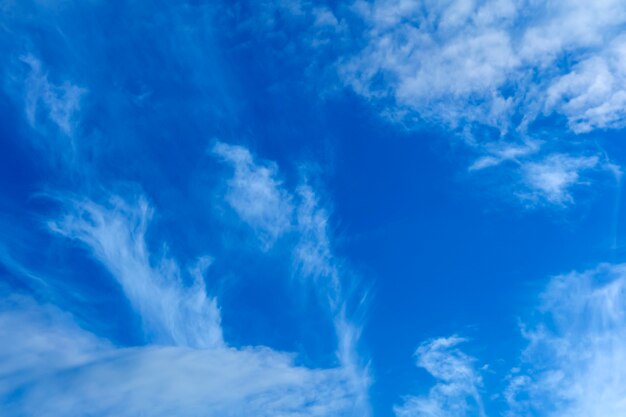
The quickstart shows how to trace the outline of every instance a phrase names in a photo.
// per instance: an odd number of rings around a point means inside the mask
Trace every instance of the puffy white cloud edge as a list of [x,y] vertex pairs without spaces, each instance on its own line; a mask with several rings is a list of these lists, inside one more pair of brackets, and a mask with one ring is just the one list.
[[[528,343],[521,356],[520,366],[512,369],[506,380],[506,390],[489,398],[502,398],[506,403],[501,415],[509,417],[535,416],[548,417],[601,417],[626,415],[626,264],[604,264],[594,269],[557,276],[551,279],[540,297],[541,301],[533,316],[529,317],[521,328]],[[395,408],[397,417],[456,417],[484,415],[483,407],[482,368],[476,367],[476,359],[463,353],[458,346],[465,339],[450,337],[427,341],[416,350],[417,365],[431,374],[437,381],[426,395],[406,397],[403,403]]]

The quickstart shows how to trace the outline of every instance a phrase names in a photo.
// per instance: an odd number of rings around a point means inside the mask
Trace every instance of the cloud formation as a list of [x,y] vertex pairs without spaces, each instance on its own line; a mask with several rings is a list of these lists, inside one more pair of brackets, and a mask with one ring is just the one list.
[[[527,343],[520,356],[520,366],[513,368],[505,379],[506,385],[501,393],[491,393],[490,399],[504,399],[504,407],[498,415],[510,417],[536,416],[547,417],[598,417],[623,415],[626,411],[626,309],[626,264],[602,264],[595,269],[556,276],[550,280],[540,297],[540,302],[533,314],[524,319],[522,333]],[[454,336],[426,341],[416,350],[417,364],[436,379],[436,383],[426,395],[406,397],[401,405],[395,407],[396,416],[403,417],[484,416],[481,372],[476,367],[476,359],[462,352],[458,346],[466,340]]]
[[367,383],[356,379],[355,369],[347,364],[328,369],[312,369],[298,366],[293,355],[274,351],[266,347],[229,347],[223,339],[217,300],[206,295],[203,273],[210,261],[204,257],[186,273],[165,252],[154,254],[146,244],[146,235],[153,210],[144,196],[123,199],[115,195],[102,204],[72,196],[57,196],[66,214],[48,224],[53,232],[79,242],[114,278],[145,326],[147,345],[121,348],[77,325],[71,315],[52,305],[44,305],[28,297],[4,296],[0,304],[0,336],[5,340],[16,337],[16,342],[0,346],[0,410],[8,415],[40,416],[69,415],[134,416],[144,414],[159,416],[177,415],[186,416],[292,416],[367,415],[366,396]]
[[[605,0],[592,3],[576,0],[548,3],[529,0],[458,0],[421,2],[402,0],[357,1],[352,7],[364,27],[356,41],[360,49],[356,54],[347,53],[339,59],[339,74],[345,84],[380,108],[381,113],[392,120],[411,125],[430,123],[456,131],[479,157],[469,168],[474,171],[492,167],[513,159],[516,164],[507,166],[518,178],[519,195],[531,195],[550,204],[564,205],[574,201],[568,189],[592,163],[576,150],[569,156],[559,155],[558,143],[562,136],[587,133],[597,129],[616,129],[626,126],[625,100],[626,96],[626,42],[621,29],[626,22],[626,7],[621,1]],[[554,128],[546,137],[545,127],[534,129],[534,122],[552,117]],[[547,140],[558,149],[556,155],[547,156],[541,145]],[[554,162],[562,158],[569,159],[568,166],[556,174]],[[549,174],[554,181],[546,180]]]
[[581,174],[585,171],[593,169],[599,164],[599,160],[597,156],[577,157],[561,154],[552,154],[542,160],[530,162],[523,165],[521,169],[523,181],[531,191],[521,195],[531,201],[544,200],[550,203],[558,205],[565,205],[574,201],[571,192],[571,188],[577,185],[581,185]]
[[282,182],[278,174],[276,165],[271,163],[256,163],[249,150],[244,147],[218,142],[212,147],[212,152],[233,168],[233,175],[227,182],[227,188],[225,199],[241,219],[253,228],[265,245],[270,246],[282,235],[290,230],[293,207],[290,195],[282,187]]
[[626,268],[623,264],[611,265],[607,264],[585,272],[574,272],[553,278],[542,295],[537,320],[525,326],[524,334],[529,343],[523,355],[523,367],[514,371],[506,395],[511,407],[510,416],[542,416],[595,417],[624,415],[626,411],[626,320]]
[[223,347],[207,349],[191,349],[184,347],[151,346],[124,348],[116,347],[78,327],[67,314],[52,306],[40,305],[28,298],[3,298],[0,307],[0,337],[13,342],[0,345],[0,411],[6,415],[35,416],[81,416],[88,415],[111,416],[134,416],[146,414],[153,416],[222,416],[305,417],[339,415],[362,415],[354,410],[354,392],[343,369],[309,369],[295,365],[291,355],[260,347],[238,349]]
[[31,54],[21,57],[21,61],[28,66],[29,71],[24,81],[24,103],[26,117],[31,127],[39,130],[45,128],[45,121],[51,121],[61,133],[69,137],[73,136],[75,130],[78,114],[80,110],[82,97],[86,94],[87,90],[68,81],[56,85],[50,81],[48,75],[44,70],[41,61]]
[[570,128],[576,132],[584,132],[592,129],[623,126],[624,114],[619,104],[625,93],[620,82],[626,74],[623,59],[624,42],[620,28],[626,21],[626,8],[621,1],[609,0],[590,3],[573,0],[553,4],[526,0],[490,0],[484,1],[462,0],[416,2],[403,0],[377,0],[372,2],[357,1],[354,6],[364,23],[364,47],[358,54],[345,60],[341,68],[345,81],[359,93],[369,98],[391,97],[401,111],[410,111],[422,118],[444,121],[455,128],[465,122],[476,122],[498,128],[503,132],[522,129],[540,114],[561,113],[567,117]]
[[207,296],[201,268],[191,275],[191,284],[185,285],[181,270],[176,262],[164,255],[153,262],[145,238],[147,227],[152,215],[152,209],[142,195],[128,202],[117,196],[112,196],[106,206],[85,199],[65,198],[66,213],[59,221],[51,221],[49,225],[52,231],[80,242],[86,246],[92,256],[106,268],[119,284],[126,296],[143,320],[148,338],[160,343],[199,348],[217,347],[223,344],[220,323],[220,315],[216,300]]
[[338,342],[337,357],[342,366],[351,373],[351,380],[355,388],[360,394],[358,407],[367,413],[367,393],[370,377],[357,352],[361,329],[353,315],[363,308],[365,295],[352,291],[358,285],[345,278],[346,271],[341,268],[341,263],[333,253],[329,225],[329,213],[320,203],[317,193],[305,178],[294,190],[288,190],[275,163],[255,159],[247,148],[218,142],[213,148],[213,153],[232,166],[234,173],[227,181],[226,200],[241,219],[255,231],[264,245],[268,243],[266,238],[269,233],[273,241],[284,235],[289,235],[293,243],[290,256],[292,260],[294,274],[304,283],[313,285],[333,322]]
[[403,404],[393,408],[397,417],[442,417],[485,416],[481,397],[479,392],[482,385],[482,379],[475,367],[476,360],[462,352],[457,346],[466,340],[453,336],[446,338],[439,338],[425,342],[419,346],[415,353],[417,366],[428,372],[436,381],[435,385],[429,390],[428,394],[420,396],[409,396],[405,398]]

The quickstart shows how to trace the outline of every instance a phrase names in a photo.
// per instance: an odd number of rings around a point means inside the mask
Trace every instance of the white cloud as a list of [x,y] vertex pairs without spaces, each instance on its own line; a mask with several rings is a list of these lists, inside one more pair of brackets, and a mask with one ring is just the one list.
[[419,346],[416,352],[417,366],[424,369],[437,380],[436,384],[430,389],[427,395],[406,397],[403,404],[394,408],[397,417],[448,417],[481,416],[485,415],[479,390],[482,385],[482,379],[479,373],[475,368],[475,359],[462,352],[457,346],[466,340],[455,336],[447,338],[440,338],[428,341]]
[[80,416],[87,415],[110,416],[229,416],[304,417],[342,415],[362,416],[362,412],[355,408],[356,398],[346,373],[342,368],[326,369],[309,369],[294,365],[292,356],[265,348],[234,349],[230,348],[192,349],[181,347],[158,347],[116,348],[76,326],[67,315],[54,307],[39,305],[32,300],[14,297],[0,302],[0,338],[13,342],[0,344],[0,412],[4,415],[39,416]]
[[598,164],[598,156],[582,157],[575,157],[563,154],[552,154],[542,160],[535,162],[533,161],[524,163],[521,168],[523,181],[530,191],[526,193],[522,193],[522,197],[531,201],[544,200],[550,203],[560,205],[564,205],[573,201],[571,193],[572,186],[581,185],[581,172],[595,168]]
[[49,224],[52,231],[78,241],[111,273],[145,324],[149,338],[147,346],[121,348],[101,339],[78,326],[70,315],[51,305],[41,305],[27,297],[0,298],[0,339],[15,341],[0,345],[0,413],[9,415],[40,416],[66,415],[133,416],[140,415],[163,416],[232,416],[303,417],[343,415],[360,417],[368,415],[367,391],[370,379],[352,356],[359,330],[342,315],[333,315],[340,341],[338,349],[339,366],[326,369],[313,369],[295,365],[295,356],[263,347],[231,348],[223,340],[217,301],[206,294],[202,275],[211,259],[204,257],[185,275],[174,261],[163,253],[157,256],[151,253],[145,239],[153,210],[142,196],[123,199],[113,195],[105,205],[88,200],[56,195],[66,214]]
[[225,198],[241,219],[251,226],[256,232],[265,245],[270,246],[282,235],[290,230],[293,207],[290,195],[282,188],[282,182],[278,174],[276,164],[266,163],[257,163],[248,149],[241,146],[231,145],[219,142],[212,147],[212,152],[234,168],[234,174],[228,181],[228,187]]
[[626,126],[626,60],[626,38],[622,37],[614,40],[601,55],[591,56],[572,67],[571,71],[561,77],[552,84],[547,91],[546,109],[556,109],[567,116],[570,128],[576,132],[586,132],[599,128],[617,128]]
[[64,236],[82,242],[89,250],[93,257],[101,263],[117,281],[124,293],[143,320],[148,336],[153,337],[160,343],[203,348],[223,345],[217,300],[207,297],[201,270],[196,268],[189,285],[184,283],[184,277],[178,265],[164,254],[157,259],[151,259],[145,238],[148,224],[152,215],[152,209],[142,195],[128,202],[114,195],[105,206],[91,201],[65,197],[63,202],[67,213],[62,219],[50,222],[50,229]]
[[[329,214],[320,204],[319,199],[312,187],[305,182],[297,188],[298,202],[296,221],[296,229],[298,233],[298,241],[292,254],[296,271],[301,278],[312,279],[319,293],[327,304],[332,317],[338,341],[337,356],[341,364],[350,376],[350,381],[356,392],[360,393],[356,401],[365,416],[368,412],[368,398],[367,394],[370,382],[368,367],[363,365],[357,349],[361,333],[361,328],[347,312],[349,303],[354,295],[350,286],[356,284],[345,279],[346,272],[342,268],[339,261],[333,253],[329,228]],[[355,302],[355,311],[364,308],[366,294],[362,294]]]
[[[396,111],[408,111],[422,118],[446,122],[454,128],[465,122],[474,122],[499,128],[503,132],[524,127],[540,112],[558,112],[566,116],[572,129],[577,133],[598,127],[622,127],[624,117],[621,104],[626,90],[622,87],[626,69],[623,63],[624,50],[620,27],[626,22],[626,7],[622,1],[608,0],[591,3],[577,0],[549,3],[526,0],[455,0],[418,2],[407,0],[378,0],[371,2],[357,1],[354,8],[366,27],[362,35],[365,46],[355,55],[344,60],[340,66],[342,78],[359,93],[373,99],[380,97],[392,98]],[[515,116],[526,120],[520,125]]]
[[337,306],[341,293],[341,286],[338,267],[332,251],[328,228],[328,213],[319,204],[317,196],[312,188],[307,183],[297,187],[298,203],[295,222],[299,237],[298,241],[295,247],[293,256],[296,269],[300,276],[322,281],[321,283],[325,289],[331,296],[332,303]]
[[[346,280],[339,261],[333,252],[329,227],[329,213],[320,203],[317,193],[305,180],[291,192],[282,182],[277,165],[267,161],[257,161],[245,147],[217,143],[213,148],[213,152],[234,167],[234,174],[227,182],[226,199],[242,220],[255,230],[265,245],[284,235],[289,235],[293,243],[290,255],[293,263],[293,273],[305,283],[312,283],[332,319],[338,342],[337,357],[343,368],[351,375],[350,380],[355,390],[359,392],[359,408],[367,415],[367,392],[370,380],[367,368],[363,366],[357,352],[357,346],[361,331],[360,327],[347,311],[349,302],[354,295],[349,289],[356,286]],[[362,309],[364,295],[353,303],[355,310]]]
[[626,415],[626,265],[603,265],[593,270],[559,276],[552,279],[542,297],[538,321],[524,330],[529,344],[523,356],[523,369],[513,374],[510,387],[506,394],[511,406],[510,416],[599,417]]
[[472,171],[484,169],[502,164],[503,162],[512,161],[519,163],[523,163],[524,159],[533,155],[540,151],[542,143],[536,140],[528,140],[519,144],[507,142],[499,142],[489,143],[484,146],[484,151],[486,155],[479,158],[470,165],[469,170]]
[[[364,25],[356,37],[357,52],[339,58],[338,69],[342,82],[373,103],[384,117],[409,125],[434,123],[457,132],[479,157],[470,167],[470,171],[494,167],[506,161],[514,161],[513,170],[523,178],[524,187],[531,187],[530,192],[516,192],[521,196],[559,205],[574,201],[569,187],[576,182],[592,162],[572,155],[568,160],[580,162],[581,166],[557,171],[553,158],[542,153],[540,144],[549,130],[554,150],[564,134],[585,133],[598,129],[621,128],[626,126],[626,39],[623,35],[623,26],[626,22],[626,3],[620,0],[543,2],[532,0],[447,0],[443,1],[381,0],[356,0],[350,11]],[[561,118],[554,118],[554,129],[532,126],[540,117],[559,115],[567,122],[562,127]]]
[[49,81],[48,75],[42,68],[41,62],[32,55],[26,55],[20,59],[29,66],[30,71],[24,82],[24,100],[26,117],[32,128],[38,129],[42,127],[41,118],[47,119],[54,123],[61,132],[70,138],[74,133],[79,111],[81,107],[81,100],[86,90],[67,81],[57,85]]

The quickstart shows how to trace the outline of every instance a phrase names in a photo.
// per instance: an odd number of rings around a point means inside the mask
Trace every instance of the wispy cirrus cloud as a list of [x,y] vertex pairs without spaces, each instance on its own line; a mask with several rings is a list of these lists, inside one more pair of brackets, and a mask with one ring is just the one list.
[[113,195],[105,205],[72,196],[62,198],[67,212],[61,219],[50,221],[49,227],[54,232],[82,243],[96,260],[106,268],[119,284],[125,295],[139,314],[144,323],[148,337],[159,343],[200,348],[219,346],[223,344],[220,323],[220,315],[216,300],[207,296],[201,268],[186,276],[176,262],[165,254],[153,260],[145,240],[148,224],[152,216],[152,209],[144,197],[138,196],[128,201]]
[[206,293],[203,272],[209,262],[207,257],[185,271],[165,251],[153,252],[145,240],[153,209],[142,195],[122,197],[113,195],[103,203],[68,195],[55,195],[65,214],[49,223],[50,231],[79,242],[96,261],[111,274],[145,326],[147,344],[143,346],[119,347],[78,326],[70,314],[53,305],[45,305],[30,298],[4,295],[0,304],[0,335],[4,339],[19,336],[16,343],[0,346],[0,410],[11,415],[100,415],[133,416],[141,414],[195,416],[246,416],[252,414],[270,417],[294,416],[365,415],[363,388],[356,379],[354,369],[345,364],[329,369],[313,369],[297,365],[295,355],[275,351],[268,347],[230,347],[223,337],[217,300]]
[[46,125],[41,121],[51,121],[61,133],[69,137],[73,136],[81,103],[81,99],[87,93],[86,89],[73,84],[67,80],[59,84],[55,84],[49,80],[48,74],[44,71],[41,61],[31,54],[21,57],[21,61],[29,67],[29,71],[24,83],[24,99],[25,113],[28,121],[33,128],[40,129]]
[[442,417],[485,416],[480,391],[482,384],[482,378],[476,367],[476,359],[467,355],[457,347],[466,340],[456,336],[451,337],[434,339],[422,343],[415,352],[417,366],[422,368],[435,378],[436,382],[427,394],[419,396],[409,396],[405,398],[403,403],[393,408],[397,417]]
[[292,238],[293,244],[290,255],[294,274],[305,282],[313,285],[331,317],[338,340],[337,356],[343,368],[352,373],[351,381],[360,394],[357,408],[367,413],[367,394],[370,378],[357,352],[357,346],[361,331],[359,324],[355,320],[354,313],[362,309],[366,296],[353,291],[358,285],[345,278],[341,263],[333,253],[329,225],[329,213],[320,203],[317,193],[305,179],[292,191],[286,187],[276,164],[255,158],[246,147],[218,142],[212,147],[212,152],[233,168],[233,174],[226,182],[228,186],[225,192],[225,199],[242,220],[254,230],[263,245],[267,244],[267,235],[270,230],[273,241],[283,235]]

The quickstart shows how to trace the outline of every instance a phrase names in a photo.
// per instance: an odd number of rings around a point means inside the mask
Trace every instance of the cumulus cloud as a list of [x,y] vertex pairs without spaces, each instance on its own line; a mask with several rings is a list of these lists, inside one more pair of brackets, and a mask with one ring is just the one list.
[[428,341],[419,346],[416,352],[416,362],[417,366],[427,371],[437,381],[426,395],[406,397],[403,404],[393,408],[397,417],[444,417],[485,416],[480,391],[482,384],[482,379],[475,367],[475,359],[462,352],[457,346],[466,340],[455,336],[446,338],[440,338]]
[[576,272],[552,278],[543,294],[537,321],[525,326],[525,335],[529,343],[524,353],[522,369],[512,374],[509,388],[506,394],[511,406],[511,416],[531,415],[581,417],[617,416],[626,414],[626,316],[626,265],[602,265],[595,269],[580,273]]
[[[356,0],[349,5],[318,9],[309,2],[262,2],[270,9],[295,22],[309,22],[302,39],[318,38],[306,52],[314,59],[327,60],[329,55],[317,58],[318,49],[325,44],[331,45],[340,85],[346,86],[373,104],[383,117],[409,127],[432,125],[454,133],[457,139],[462,139],[477,158],[468,167],[471,172],[498,167],[508,171],[507,180],[514,176],[518,187],[513,193],[527,203],[530,195],[534,201],[561,206],[575,201],[571,186],[581,178],[590,182],[586,169],[569,170],[561,187],[536,178],[539,165],[554,159],[549,153],[571,154],[572,161],[591,147],[583,143],[574,151],[571,141],[564,147],[564,137],[587,133],[600,129],[618,129],[626,126],[626,71],[624,25],[626,21],[626,6],[620,0],[542,2],[531,0]],[[319,21],[336,28],[334,32],[319,33]]]

